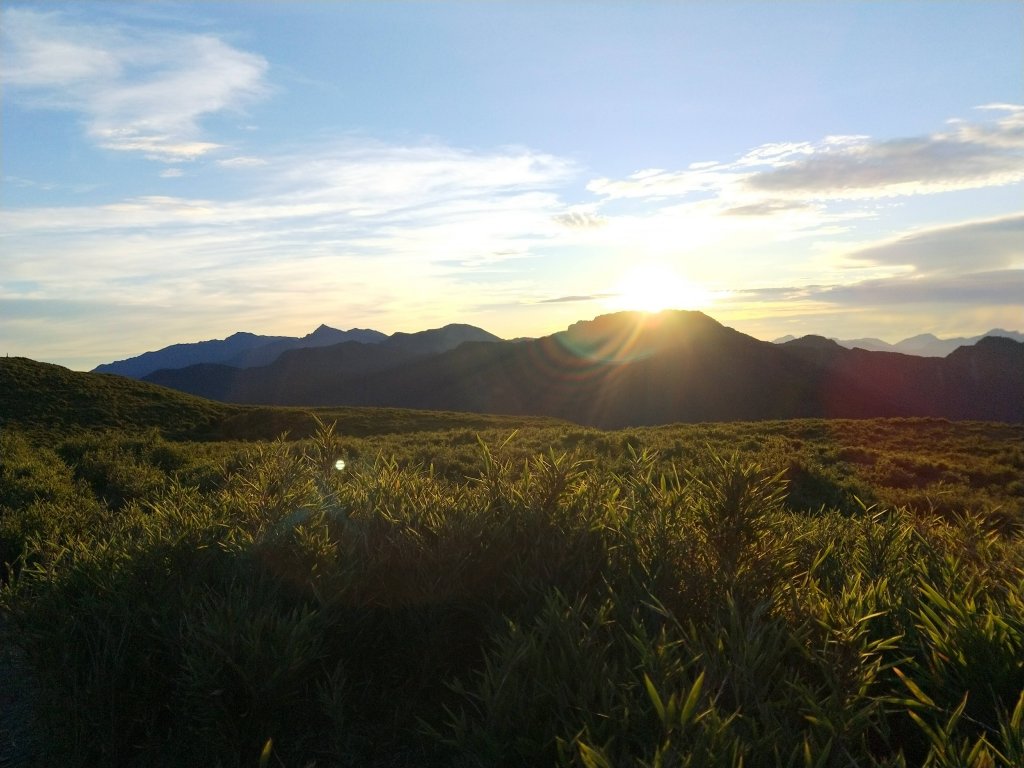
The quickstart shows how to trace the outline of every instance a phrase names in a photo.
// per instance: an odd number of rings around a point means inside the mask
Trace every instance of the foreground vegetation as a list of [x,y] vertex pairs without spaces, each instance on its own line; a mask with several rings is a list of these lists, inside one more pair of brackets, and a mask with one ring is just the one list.
[[[1024,426],[917,420],[815,421],[680,426],[609,433],[539,421],[513,434],[506,421],[457,425],[401,412],[344,411],[292,441],[240,442],[268,430],[252,410],[232,411],[236,442],[183,442],[159,420],[138,431],[7,429],[0,437],[0,559],[8,563],[0,607],[34,674],[40,764],[82,765],[753,766],[1019,766],[1024,758]],[[276,425],[317,423],[309,412],[278,412]]]

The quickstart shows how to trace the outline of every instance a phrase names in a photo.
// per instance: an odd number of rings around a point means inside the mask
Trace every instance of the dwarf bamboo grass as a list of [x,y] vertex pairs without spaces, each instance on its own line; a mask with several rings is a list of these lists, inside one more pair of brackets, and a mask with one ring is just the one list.
[[[990,426],[911,420],[704,425],[611,433],[546,425],[502,432],[441,431],[366,441],[322,420],[310,439],[200,446],[150,435],[78,435],[51,446],[14,434],[0,436],[0,543],[10,570],[0,600],[39,683],[39,718],[50,765],[360,765],[394,756],[418,765],[769,766],[1020,765],[1024,750],[1024,548],[1010,470],[1019,459],[1018,433]],[[957,505],[930,507],[912,494],[933,492],[936,482],[955,483]]]

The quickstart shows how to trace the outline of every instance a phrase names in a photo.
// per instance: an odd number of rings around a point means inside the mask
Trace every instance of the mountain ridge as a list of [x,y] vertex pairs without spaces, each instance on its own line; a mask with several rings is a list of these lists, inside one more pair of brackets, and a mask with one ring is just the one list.
[[267,365],[283,352],[291,349],[323,346],[353,339],[368,344],[388,337],[384,334],[374,330],[353,328],[346,332],[321,324],[317,329],[303,337],[275,336],[258,335],[243,331],[236,332],[225,338],[175,344],[129,358],[99,365],[91,371],[97,373],[110,373],[140,379],[157,370],[168,368],[183,368],[194,364],[213,363],[243,367]]
[[[960,337],[940,338],[931,333],[924,333],[903,339],[895,343],[889,343],[877,338],[869,337],[854,339],[841,339],[831,336],[831,340],[848,349],[859,348],[869,351],[895,352],[924,357],[944,357],[960,346],[970,346],[976,344],[984,338],[995,337],[1009,338],[1019,342],[1024,342],[1024,333],[995,328],[983,334],[970,337]],[[775,339],[773,343],[784,344],[796,339],[797,337],[789,335]]]
[[[239,330],[224,339],[179,343],[132,357],[98,365],[92,372],[112,373],[139,379],[162,369],[180,369],[203,363],[221,364],[238,368],[267,366],[285,352],[295,349],[329,346],[347,341],[374,343],[413,337],[416,333],[398,332],[388,335],[373,329],[354,328],[344,331],[322,324],[303,337],[261,335]],[[919,334],[892,344],[876,338],[831,339],[844,347],[927,356],[944,357],[959,346],[976,344],[980,339],[992,336],[1008,337],[1024,343],[1024,333],[996,328],[982,335],[941,339],[930,333]],[[497,341],[500,337],[466,324],[452,323],[444,328],[473,328]],[[791,335],[775,339],[773,343],[780,344],[796,339]],[[531,338],[518,338],[514,341],[529,341]]]
[[564,331],[529,341],[466,340],[440,352],[409,353],[402,336],[396,342],[367,345],[356,342],[287,352],[270,365],[246,369],[210,366],[153,373],[146,380],[205,397],[246,404],[309,406],[378,406],[555,417],[604,428],[687,422],[825,417],[924,416],[1024,422],[1024,343],[1004,338],[961,349],[943,359],[846,348],[824,337],[809,336],[780,345],[761,341],[726,326],[702,313],[676,310],[652,315],[622,312],[575,323]]

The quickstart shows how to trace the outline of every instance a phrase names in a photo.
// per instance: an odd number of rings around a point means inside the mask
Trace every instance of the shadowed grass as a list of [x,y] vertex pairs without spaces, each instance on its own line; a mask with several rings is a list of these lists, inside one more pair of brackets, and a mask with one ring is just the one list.
[[[401,449],[390,455],[322,423],[311,440],[199,448],[158,435],[80,436],[47,447],[15,434],[0,437],[0,535],[11,570],[0,600],[36,674],[50,765],[385,765],[392,760],[426,766],[676,766],[1017,765],[1024,750],[1024,541],[1018,526],[973,504],[955,511],[810,499],[795,506],[788,474],[793,448],[815,472],[828,473],[848,459],[865,467],[866,453],[809,440],[810,429],[843,430],[843,425],[796,423],[790,432],[748,429],[741,453],[736,429],[612,434],[581,430],[464,434],[458,430],[389,443]],[[837,469],[829,493],[850,479]],[[1013,461],[1016,454],[995,452],[991,461]],[[847,427],[867,433],[875,422]]]

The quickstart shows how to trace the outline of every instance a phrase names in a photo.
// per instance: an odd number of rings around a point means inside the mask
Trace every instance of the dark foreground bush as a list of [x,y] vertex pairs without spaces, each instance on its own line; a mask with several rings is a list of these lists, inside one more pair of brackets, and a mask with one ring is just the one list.
[[[793,512],[783,464],[769,468],[739,457],[697,451],[670,463],[630,442],[614,469],[580,453],[542,453],[522,463],[504,446],[480,447],[479,474],[463,482],[385,458],[336,470],[342,444],[329,428],[307,444],[258,444],[228,464],[221,483],[202,492],[177,480],[149,480],[154,459],[124,478],[144,480],[83,517],[52,518],[21,543],[20,569],[3,591],[3,605],[32,663],[39,687],[45,765],[758,766],[1024,765],[1024,544],[1017,530],[994,526],[982,514],[927,516],[900,509]],[[53,489],[53,514],[66,505],[75,476],[59,472],[41,483]],[[100,492],[121,462],[114,451],[83,478]]]

